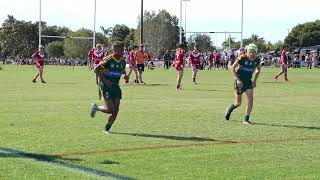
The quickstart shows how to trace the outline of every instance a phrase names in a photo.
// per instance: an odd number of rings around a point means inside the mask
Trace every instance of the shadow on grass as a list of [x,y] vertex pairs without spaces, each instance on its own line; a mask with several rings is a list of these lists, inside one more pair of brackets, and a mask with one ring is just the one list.
[[[303,126],[289,125],[274,124],[260,123],[253,122],[253,125],[264,126],[277,127],[292,128],[301,129],[316,130],[320,130],[320,127],[307,126]],[[231,120],[231,122],[235,122],[238,123],[243,121],[237,121]]]
[[60,85],[58,84],[65,85],[75,85],[80,83],[68,82],[57,82],[55,83],[49,83],[52,84],[57,84]]
[[267,81],[269,82],[265,81],[266,82],[261,81],[263,82],[259,82],[257,83],[266,84],[279,84],[284,82],[278,81]]
[[266,126],[277,127],[293,128],[302,129],[316,130],[320,130],[320,127],[307,126],[303,126],[287,125],[280,125],[274,124],[258,123],[254,123],[254,125]]
[[181,136],[163,135],[157,135],[149,134],[131,133],[127,133],[115,132],[111,132],[109,133],[121,135],[134,136],[150,138],[166,139],[170,140],[183,141],[190,141],[207,142],[215,142],[232,143],[236,143],[238,142],[228,141],[222,141],[209,138],[195,137],[187,137]]
[[183,91],[199,91],[214,92],[233,92],[233,90],[225,90],[211,89],[183,89]]
[[[132,178],[107,172],[92,168],[82,166],[77,164],[71,163],[65,161],[81,161],[81,159],[67,158],[62,158],[64,157],[58,155],[54,155],[38,154],[25,152],[9,148],[0,147],[0,157],[7,158],[24,158],[47,163],[57,166],[82,172],[95,175],[104,177],[108,177],[116,179],[128,179],[130,180],[135,178]],[[111,162],[113,161],[109,161],[107,162]],[[112,163],[116,163],[118,162],[114,162]]]
[[100,164],[110,165],[115,164],[120,164],[118,162],[107,160],[103,160],[105,161],[100,162]]
[[169,84],[145,84],[142,86],[156,86],[154,87],[161,86],[169,86]]

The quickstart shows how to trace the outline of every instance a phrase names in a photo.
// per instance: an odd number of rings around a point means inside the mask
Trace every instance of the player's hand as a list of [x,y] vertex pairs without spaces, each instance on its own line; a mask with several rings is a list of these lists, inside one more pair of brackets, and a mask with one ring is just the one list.
[[256,86],[256,81],[254,81],[256,80],[252,81],[252,88],[255,88]]
[[241,80],[237,80],[237,85],[239,89],[242,89],[243,85],[242,81]]
[[125,74],[124,77],[125,82],[128,83],[129,81],[129,76]]

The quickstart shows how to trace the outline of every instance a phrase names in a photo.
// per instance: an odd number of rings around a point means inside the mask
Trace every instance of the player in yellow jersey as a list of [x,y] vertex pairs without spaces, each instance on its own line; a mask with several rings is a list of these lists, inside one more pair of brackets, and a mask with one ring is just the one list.
[[113,45],[113,54],[106,57],[95,67],[94,71],[100,79],[99,86],[100,86],[105,104],[104,106],[99,106],[93,102],[90,116],[93,118],[96,112],[98,111],[109,114],[108,120],[104,130],[104,134],[108,134],[111,127],[116,119],[118,112],[119,112],[120,100],[122,97],[122,93],[119,84],[119,82],[121,75],[124,75],[124,79],[128,81],[128,77],[125,70],[126,66],[126,62],[123,57],[124,45],[122,42],[115,42]]

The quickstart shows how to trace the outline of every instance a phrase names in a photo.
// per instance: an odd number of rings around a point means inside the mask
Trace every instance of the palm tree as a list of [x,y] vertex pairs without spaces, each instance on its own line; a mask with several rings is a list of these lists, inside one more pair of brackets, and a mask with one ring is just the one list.
[[102,26],[100,28],[106,38],[109,38],[111,36],[112,32],[112,27],[107,28],[107,29]]

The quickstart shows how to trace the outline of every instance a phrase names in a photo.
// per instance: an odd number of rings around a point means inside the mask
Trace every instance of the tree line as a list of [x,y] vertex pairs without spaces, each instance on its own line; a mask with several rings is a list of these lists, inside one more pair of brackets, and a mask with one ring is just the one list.
[[[14,57],[18,55],[25,58],[30,57],[33,52],[38,48],[38,28],[39,22],[33,22],[15,19],[13,15],[8,15],[7,19],[5,20],[0,28],[0,57]],[[145,45],[148,51],[152,53],[156,57],[161,57],[166,50],[174,50],[179,41],[179,19],[169,13],[165,10],[161,10],[157,12],[153,11],[145,11],[144,16],[144,33]],[[273,51],[285,47],[306,47],[320,44],[320,20],[296,25],[284,40],[272,43],[255,34],[250,37],[243,40],[243,44],[256,43],[261,52]],[[92,40],[74,39],[42,38],[42,44],[48,57],[82,58],[86,58],[88,50],[92,47]],[[134,45],[139,45],[140,33],[140,21],[135,29],[122,24],[118,24],[113,27],[100,27],[101,32],[96,32],[96,43],[105,44],[109,49],[113,41],[118,40],[123,41],[128,49]],[[233,37],[230,37],[220,45],[215,45],[208,34],[196,34],[192,35],[187,38],[183,33],[182,39],[188,50],[196,44],[204,52],[212,51],[218,46],[235,49],[240,47],[240,41]],[[48,26],[46,22],[42,22],[42,35],[61,36],[69,37],[74,36],[89,37],[93,37],[93,30],[82,28],[76,31],[72,31],[68,27]]]

